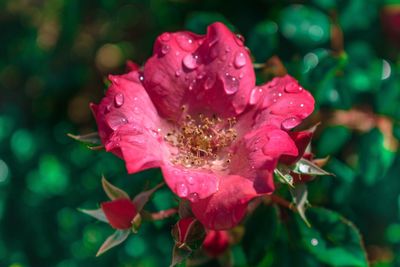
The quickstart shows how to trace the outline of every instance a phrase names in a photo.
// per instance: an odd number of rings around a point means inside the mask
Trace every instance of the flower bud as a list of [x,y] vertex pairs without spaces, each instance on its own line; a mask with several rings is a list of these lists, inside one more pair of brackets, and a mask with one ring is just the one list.
[[176,244],[178,248],[183,248],[189,250],[193,250],[199,248],[202,243],[204,239],[205,235],[205,230],[203,226],[199,221],[192,217],[188,217],[179,220],[174,227],[172,231],[172,234],[175,240]]
[[127,229],[131,228],[133,220],[137,214],[137,210],[135,206],[130,199],[124,198],[120,198],[122,199],[118,199],[106,202],[101,203],[101,207],[109,223],[113,228],[118,229]]
[[227,231],[216,231],[212,230],[207,233],[207,234],[204,241],[202,246],[204,251],[209,255],[212,257],[217,257],[221,255],[228,249],[230,242],[230,240],[229,235]]

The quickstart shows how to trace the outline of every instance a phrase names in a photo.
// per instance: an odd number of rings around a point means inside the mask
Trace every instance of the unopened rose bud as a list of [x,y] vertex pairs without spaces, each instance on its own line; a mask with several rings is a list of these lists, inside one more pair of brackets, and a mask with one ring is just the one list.
[[204,251],[209,255],[212,257],[217,257],[221,255],[228,249],[230,242],[230,240],[229,235],[227,231],[216,231],[212,230],[207,233],[207,234],[204,241],[202,246]]
[[204,239],[205,235],[205,230],[203,226],[199,221],[192,217],[188,217],[179,220],[174,227],[172,231],[172,234],[175,240],[177,247],[180,248],[191,250],[197,249],[202,243]]
[[118,199],[106,202],[101,203],[101,207],[109,223],[113,228],[118,229],[128,229],[132,227],[132,222],[137,214],[137,210],[135,206],[130,199],[124,198],[120,198],[122,199]]

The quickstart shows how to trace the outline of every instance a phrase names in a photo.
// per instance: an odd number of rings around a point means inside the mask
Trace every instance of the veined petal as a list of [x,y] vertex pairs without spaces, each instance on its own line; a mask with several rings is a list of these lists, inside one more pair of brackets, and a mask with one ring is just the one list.
[[145,87],[159,111],[164,117],[174,120],[179,120],[183,112],[195,113],[200,112],[218,114],[222,117],[230,117],[241,113],[246,107],[251,91],[255,83],[255,75],[248,50],[244,47],[243,42],[222,23],[214,23],[208,27],[207,35],[202,36],[187,32],[165,33],[158,37],[154,47],[154,55],[146,62],[144,70]]
[[301,87],[295,79],[288,75],[282,77],[276,77],[271,81],[257,88],[261,94],[254,106],[255,120],[254,127],[259,128],[265,125],[275,126],[285,130],[289,130],[297,126],[314,111],[314,99],[310,93]]
[[107,91],[106,95],[98,105],[92,104],[91,107],[97,122],[100,137],[107,151],[111,151],[119,157],[123,158],[130,173],[136,172],[147,168],[159,166],[167,150],[162,137],[164,131],[168,131],[168,125],[159,117],[155,107],[144,89],[140,81],[138,72],[134,71],[120,76],[114,75],[110,75],[111,85]]
[[207,228],[213,230],[220,230],[229,229],[235,226],[242,220],[246,213],[248,202],[258,195],[253,186],[253,182],[244,177],[232,175],[222,177],[220,183],[219,190],[209,197],[208,198],[199,200],[191,203],[192,210],[197,219]]
[[214,193],[218,190],[219,184],[221,177],[217,174],[210,170],[202,169],[188,169],[184,167],[166,164],[161,167],[164,178],[167,184],[173,192],[182,198],[185,198],[191,201],[196,201],[200,199],[204,199]]

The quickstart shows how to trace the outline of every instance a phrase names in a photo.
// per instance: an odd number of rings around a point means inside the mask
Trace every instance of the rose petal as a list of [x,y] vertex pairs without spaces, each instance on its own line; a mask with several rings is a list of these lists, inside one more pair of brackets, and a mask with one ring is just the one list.
[[122,198],[124,199],[119,199],[107,202],[101,203],[101,207],[108,221],[113,228],[118,229],[128,229],[132,226],[132,221],[137,213],[136,208],[132,202],[128,199]]
[[209,197],[208,198],[199,200],[195,202],[191,202],[192,211],[196,218],[207,228],[213,230],[222,230],[231,228],[239,223],[243,218],[246,212],[247,205],[250,200],[258,195],[253,186],[253,183],[249,180],[243,177],[230,175],[223,177],[220,181],[219,190]]
[[188,199],[191,201],[196,201],[199,199],[204,199],[212,194],[217,191],[219,183],[220,177],[215,173],[210,170],[204,169],[189,169],[182,167],[178,165],[174,166],[172,165],[166,164],[161,167],[164,178],[167,184],[173,192],[182,198]]
[[283,76],[285,77],[277,77],[268,83],[257,88],[262,91],[258,101],[254,108],[255,109],[254,113],[256,114],[254,127],[259,128],[265,125],[272,125],[285,130],[290,130],[298,125],[314,111],[314,100],[311,94],[306,90],[301,87],[295,79],[288,75]]
[[235,151],[231,160],[230,173],[248,178],[254,182],[254,187],[258,193],[270,193],[274,191],[274,186],[272,173],[275,168],[279,158],[283,155],[297,156],[298,152],[296,145],[288,134],[283,130],[271,127],[265,126],[262,128],[251,132],[245,135],[236,146]]
[[201,36],[188,32],[165,33],[158,37],[154,47],[154,55],[146,62],[144,70],[145,84],[146,89],[162,115],[170,119],[178,120],[183,112],[182,107],[186,106],[190,109],[188,113],[205,112],[216,113],[223,117],[233,116],[242,112],[246,106],[251,90],[254,86],[255,77],[249,53],[238,38],[224,25],[220,23],[214,23],[209,26],[206,36]]
[[303,155],[308,145],[311,141],[313,135],[313,131],[303,131],[301,132],[290,132],[289,134],[292,139],[295,143],[298,150],[298,154],[297,156],[293,156],[285,155],[281,157],[279,161],[284,164],[289,165],[293,164],[299,160]]
[[133,173],[151,167],[159,166],[167,152],[166,146],[161,135],[168,130],[169,126],[159,117],[153,104],[140,82],[138,72],[134,71],[120,76],[110,74],[109,78],[112,83],[99,105],[92,104],[91,107],[97,122],[100,137],[107,151],[110,151],[125,160],[128,172]]

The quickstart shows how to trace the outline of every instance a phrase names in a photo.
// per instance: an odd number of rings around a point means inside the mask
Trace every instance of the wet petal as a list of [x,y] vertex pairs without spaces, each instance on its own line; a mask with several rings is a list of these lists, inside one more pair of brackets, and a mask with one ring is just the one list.
[[188,32],[165,33],[157,38],[154,48],[154,54],[145,64],[144,73],[145,87],[161,114],[170,119],[179,120],[182,112],[182,107],[187,106],[189,113],[200,112],[216,113],[222,117],[229,117],[241,113],[246,107],[250,94],[255,82],[255,76],[249,53],[243,45],[242,41],[224,25],[220,23],[215,23],[209,26],[206,36],[201,36]]
[[91,107],[97,122],[100,137],[107,151],[110,151],[125,160],[128,172],[133,173],[151,167],[159,166],[167,152],[166,146],[162,137],[163,131],[168,131],[168,126],[159,116],[152,102],[141,84],[139,72],[134,71],[120,76],[114,75],[110,75],[111,87],[107,90],[106,95],[98,105],[92,104]]
[[272,81],[259,87],[263,94],[259,97],[259,101],[255,105],[255,123],[254,127],[258,128],[264,125],[272,125],[285,130],[290,130],[298,125],[314,111],[314,99],[310,93],[301,87],[295,79],[288,75],[287,76],[274,78]]
[[213,230],[220,230],[229,229],[235,226],[242,220],[246,213],[247,205],[250,200],[258,195],[253,187],[253,183],[248,179],[238,176],[226,176],[221,179],[219,190],[209,197],[198,201],[191,203],[193,213],[200,222],[207,228]]
[[182,198],[195,202],[200,199],[203,199],[209,196],[218,190],[220,176],[210,170],[202,169],[191,169],[179,166],[175,166],[166,164],[162,167],[162,172],[165,180],[167,184],[175,194]]

